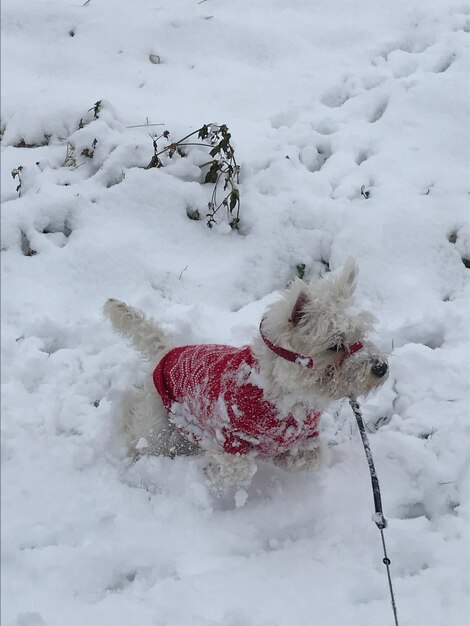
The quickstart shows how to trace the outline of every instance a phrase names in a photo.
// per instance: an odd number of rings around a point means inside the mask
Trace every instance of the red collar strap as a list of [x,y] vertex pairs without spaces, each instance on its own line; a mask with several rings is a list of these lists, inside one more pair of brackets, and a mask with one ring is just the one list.
[[346,348],[345,352],[340,361],[339,365],[341,366],[343,362],[353,354],[359,350],[363,348],[363,344],[360,342],[355,342]]
[[[301,366],[311,369],[315,366],[315,361],[313,357],[300,354],[301,353],[294,352],[276,345],[269,340],[263,331],[263,326],[264,318],[260,321],[260,326],[259,328],[262,339],[269,349],[282,358],[290,362],[296,363]],[[339,364],[340,366],[344,361],[344,360],[354,353],[363,348],[363,344],[360,342],[356,342],[347,348]]]

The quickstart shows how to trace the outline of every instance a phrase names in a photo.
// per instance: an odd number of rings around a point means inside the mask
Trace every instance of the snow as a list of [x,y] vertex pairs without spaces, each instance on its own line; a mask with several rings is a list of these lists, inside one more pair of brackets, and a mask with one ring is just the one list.
[[[360,266],[358,302],[379,319],[375,340],[390,356],[390,379],[380,391],[361,402],[381,486],[387,527],[385,534],[401,625],[464,626],[470,613],[469,573],[470,335],[469,114],[470,4],[451,0],[424,1],[266,0],[138,0],[120,3],[109,0],[4,0],[2,7],[2,514],[2,623],[6,626],[129,626],[362,626],[393,623],[379,533],[371,520],[373,505],[366,460],[348,402],[337,404],[323,419],[323,436],[332,448],[331,467],[315,474],[290,474],[262,462],[249,489],[219,494],[207,484],[200,459],[128,458],[116,431],[116,414],[122,392],[138,381],[144,368],[135,353],[110,331],[99,310],[108,297],[121,298],[153,315],[179,342],[246,343],[256,334],[261,314],[302,263],[310,280],[354,257]],[[222,213],[213,230],[186,215],[197,209],[204,216],[212,185],[201,185],[206,148],[194,148],[186,159],[176,156],[161,169],[144,169],[153,154],[151,135],[168,129],[175,140],[210,122],[228,124],[240,169],[240,232],[232,231]],[[21,187],[10,175],[20,165]],[[92,108],[101,100],[97,119]]]

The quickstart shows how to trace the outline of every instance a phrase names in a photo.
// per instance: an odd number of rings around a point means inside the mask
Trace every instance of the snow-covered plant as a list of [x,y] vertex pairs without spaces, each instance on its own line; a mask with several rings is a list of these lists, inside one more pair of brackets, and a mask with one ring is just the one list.
[[[216,215],[222,207],[226,209],[228,222],[232,229],[238,229],[240,218],[240,196],[238,186],[240,168],[236,161],[233,147],[231,143],[231,135],[226,125],[206,124],[181,139],[171,142],[160,150],[157,142],[162,139],[170,140],[170,134],[167,129],[158,137],[152,138],[154,153],[146,169],[165,167],[164,163],[160,157],[166,154],[171,159],[176,152],[182,157],[186,156],[185,148],[196,146],[210,148],[209,154],[213,159],[201,165],[201,169],[208,168],[204,178],[204,183],[210,183],[214,185],[210,200],[208,203],[207,224],[210,229],[216,222]],[[187,216],[191,219],[200,219],[199,211],[193,211]],[[198,141],[190,140],[197,136]]]
[[[103,105],[103,101],[98,99],[90,109],[88,109],[88,113],[93,111],[93,119],[98,119]],[[89,123],[89,122],[85,121],[81,118],[78,125],[78,129],[80,129],[85,128],[83,127]]]
[[77,163],[76,164],[75,151],[75,146],[69,142],[67,142],[66,153],[66,155],[63,164],[62,162],[62,167],[76,167]]
[[297,276],[301,279],[303,279],[305,275],[306,271],[306,264],[304,263],[298,263],[296,266],[296,270]]
[[95,137],[90,147],[86,147],[82,150],[81,155],[82,156],[89,158],[93,158],[95,149],[98,142],[98,141]]

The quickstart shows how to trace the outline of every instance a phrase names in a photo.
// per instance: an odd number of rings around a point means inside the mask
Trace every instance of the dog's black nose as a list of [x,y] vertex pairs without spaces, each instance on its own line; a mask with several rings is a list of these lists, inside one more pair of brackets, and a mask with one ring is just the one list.
[[385,363],[377,363],[371,367],[371,371],[373,375],[379,378],[383,377],[386,373],[388,369],[388,365]]

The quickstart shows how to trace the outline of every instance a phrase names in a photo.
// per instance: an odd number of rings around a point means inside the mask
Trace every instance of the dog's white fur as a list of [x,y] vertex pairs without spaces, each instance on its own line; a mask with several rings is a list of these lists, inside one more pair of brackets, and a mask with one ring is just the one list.
[[[273,343],[298,353],[314,357],[315,365],[311,370],[279,357],[267,347],[259,335],[251,348],[260,365],[260,385],[269,401],[277,406],[281,414],[303,415],[305,410],[322,412],[334,399],[363,395],[384,382],[386,375],[379,376],[373,373],[373,366],[382,365],[386,368],[386,359],[374,345],[363,338],[372,327],[374,319],[368,312],[353,312],[352,300],[357,274],[356,263],[348,261],[341,272],[311,284],[297,279],[286,289],[281,298],[269,307],[264,317],[263,330]],[[141,387],[128,393],[123,408],[123,425],[131,453],[136,459],[142,454],[173,456],[200,453],[196,445],[187,441],[169,419],[150,373]],[[114,299],[109,299],[104,306],[104,312],[120,335],[130,340],[135,348],[151,361],[152,371],[160,359],[174,347],[171,339],[150,319],[142,312]],[[207,458],[205,472],[214,483],[225,486],[249,484],[256,470],[255,454],[240,455],[228,454],[215,445],[205,452]],[[274,458],[275,463],[287,469],[315,468],[324,463],[327,450],[317,438],[312,442],[302,444]],[[343,346],[348,346],[358,341],[363,342],[363,349],[351,355],[338,366]]]

